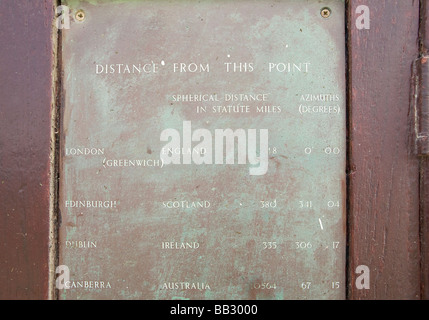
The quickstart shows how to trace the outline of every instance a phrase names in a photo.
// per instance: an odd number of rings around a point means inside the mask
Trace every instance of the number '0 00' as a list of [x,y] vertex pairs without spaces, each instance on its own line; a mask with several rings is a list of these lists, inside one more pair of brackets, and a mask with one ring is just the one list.
[[328,148],[324,148],[326,149],[324,150],[326,154],[334,154],[336,155],[340,153],[340,149],[337,147],[332,148],[330,147],[326,147]]

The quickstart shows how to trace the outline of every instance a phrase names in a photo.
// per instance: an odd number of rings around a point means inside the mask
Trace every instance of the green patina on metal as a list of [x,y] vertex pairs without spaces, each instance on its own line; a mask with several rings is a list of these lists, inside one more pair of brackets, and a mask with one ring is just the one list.
[[[60,299],[339,299],[345,298],[345,61],[344,2],[335,0],[315,1],[224,1],[65,1],[66,6],[86,12],[83,21],[73,21],[70,29],[62,31],[64,93],[60,201],[62,221],[60,229],[60,264],[69,266],[71,272],[70,281],[89,281],[109,283],[109,288],[75,288],[60,292]],[[192,150],[203,141],[211,141],[212,164],[197,164],[198,158],[179,154],[179,164],[152,165],[169,158],[171,151],[163,154],[163,149],[175,140],[172,131],[180,135],[180,149],[188,140]],[[215,164],[215,151],[229,153],[230,147],[218,148],[216,130],[238,130],[245,140],[234,139],[234,164]],[[262,167],[265,149],[262,138],[264,130],[268,133],[267,170],[252,175],[251,167]],[[65,241],[96,241],[96,248],[66,248]],[[103,153],[75,155],[71,151],[85,148],[103,149]],[[323,18],[320,12],[325,7],[332,9],[329,18]],[[190,101],[200,95],[220,101]],[[240,152],[246,152],[245,164],[237,164]],[[251,158],[251,145],[256,147],[256,159]],[[248,101],[249,96],[258,97],[264,101]],[[161,137],[164,130],[171,135],[165,140]],[[227,112],[234,105],[239,112]],[[256,140],[251,138],[253,129],[257,133]],[[242,101],[228,100],[234,95]]]

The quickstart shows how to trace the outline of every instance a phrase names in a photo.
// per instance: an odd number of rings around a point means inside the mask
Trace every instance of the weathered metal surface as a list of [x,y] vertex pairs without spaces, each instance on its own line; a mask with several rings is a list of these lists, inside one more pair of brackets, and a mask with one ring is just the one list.
[[0,58],[0,299],[46,299],[49,295],[49,290],[50,186],[51,122],[52,85],[52,70],[54,65],[52,20],[54,13],[53,1],[0,1],[0,39],[1,43]]
[[[60,231],[60,264],[69,267],[71,277],[59,294],[60,299],[322,299],[340,299],[345,297],[345,51],[344,1],[285,1],[182,1],[66,2],[74,16],[79,9],[82,13],[63,34],[63,105],[60,195],[61,222]],[[215,136],[216,129],[242,129],[243,141],[235,139],[235,164],[226,164],[225,156],[215,157],[215,151],[224,153]],[[156,165],[164,157],[163,150],[173,138],[161,135],[164,129],[173,137],[177,131],[185,154],[178,157],[179,164]],[[201,152],[201,134],[205,136],[207,154],[214,152],[207,162],[222,159],[223,164],[195,164],[201,157],[185,155],[189,150]],[[205,95],[219,101],[177,101],[179,95]],[[231,94],[257,95],[259,101],[227,101]],[[234,113],[216,107],[230,105],[247,106]],[[246,155],[242,164],[236,164],[242,151]],[[262,138],[268,131],[267,150]],[[251,148],[257,140],[255,159]],[[263,167],[266,150],[268,168]],[[186,64],[186,72],[181,72],[181,63]]]
[[[349,299],[418,299],[420,294],[419,195],[419,161],[414,151],[413,116],[410,105],[410,96],[412,63],[418,56],[419,1],[409,1],[351,0],[349,7],[350,31],[349,35],[350,101],[351,108],[349,129],[350,143],[349,166],[350,164],[349,191],[350,228],[349,233],[349,276],[350,280]],[[354,283],[358,275],[355,271],[359,265],[369,266],[370,274],[370,288],[359,290]],[[367,6],[370,13],[370,28],[361,30],[356,27],[356,21],[362,13],[355,10],[361,5]]]

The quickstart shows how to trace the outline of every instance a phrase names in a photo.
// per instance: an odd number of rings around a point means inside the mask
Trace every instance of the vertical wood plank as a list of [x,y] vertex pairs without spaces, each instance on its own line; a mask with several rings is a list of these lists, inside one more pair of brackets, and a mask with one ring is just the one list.
[[[413,153],[409,120],[411,65],[418,55],[419,11],[419,1],[387,0],[349,0],[349,74],[350,78],[349,97],[350,106],[349,117],[349,169],[349,284],[348,295],[350,299],[418,299],[420,295],[419,199],[419,161]],[[355,270],[358,265],[367,265],[370,270],[370,289],[358,290],[355,285],[356,275]],[[370,29],[359,30],[354,23],[360,14],[355,9],[360,5],[367,5],[370,11]]]
[[420,13],[420,28],[419,32],[420,40],[420,47],[421,53],[425,55],[429,54],[429,20],[428,22],[429,16],[429,0],[420,0],[421,4]]
[[420,193],[421,201],[421,250],[422,254],[421,275],[421,298],[429,301],[429,160],[428,156],[421,159],[421,189]]
[[[422,261],[421,266],[421,298],[428,300],[429,298],[429,157],[423,157],[420,164],[421,168],[420,177],[420,192],[421,208],[420,213],[421,221],[421,257]],[[429,55],[429,0],[421,0],[420,17],[420,50],[421,55]],[[425,89],[427,93],[428,88]]]
[[53,18],[53,0],[33,1],[22,0],[12,1],[1,0],[0,5],[0,83],[0,250],[0,299],[48,299],[49,259],[49,222],[51,127],[52,76],[53,61],[52,42]]

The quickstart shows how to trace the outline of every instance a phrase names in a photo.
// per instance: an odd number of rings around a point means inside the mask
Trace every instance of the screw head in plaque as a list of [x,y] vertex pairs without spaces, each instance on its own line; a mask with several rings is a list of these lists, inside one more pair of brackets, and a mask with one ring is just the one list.
[[325,19],[330,17],[331,13],[331,9],[327,7],[325,7],[321,9],[320,13],[323,18],[325,18]]
[[80,9],[81,10],[79,10],[75,13],[75,17],[76,21],[83,22],[85,19],[85,13],[84,11]]

